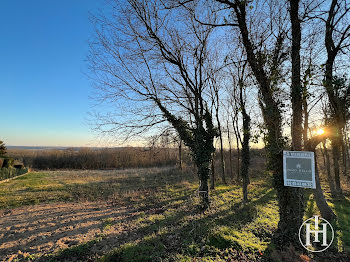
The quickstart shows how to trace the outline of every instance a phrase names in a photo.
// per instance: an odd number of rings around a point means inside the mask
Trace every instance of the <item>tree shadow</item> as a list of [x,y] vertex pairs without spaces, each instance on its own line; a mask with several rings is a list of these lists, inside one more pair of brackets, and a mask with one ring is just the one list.
[[350,258],[350,202],[348,198],[343,196],[344,197],[337,197],[337,198],[333,200],[334,208],[335,212],[337,216],[337,223],[334,225],[336,233],[336,242],[338,249],[342,252],[348,252]]
[[[222,256],[226,255],[224,250],[230,249],[230,256],[232,257],[247,259],[242,261],[250,261],[245,254],[235,242],[228,242],[220,247],[220,240],[214,241],[210,238],[214,225],[232,227],[239,231],[256,218],[256,206],[263,205],[274,198],[274,192],[269,190],[260,197],[255,199],[245,206],[241,205],[232,205],[226,210],[222,210],[218,212],[209,211],[205,213],[200,213],[192,206],[187,205],[186,209],[177,210],[172,216],[166,216],[162,219],[143,227],[139,228],[132,232],[128,232],[129,236],[125,242],[119,244],[115,251],[106,256],[104,261],[158,261],[181,254],[192,255],[198,257],[211,255],[212,249],[218,248],[222,250]],[[103,240],[108,242],[109,240]]]
[[[337,216],[337,220],[331,223],[335,232],[333,244],[325,251],[316,253],[309,252],[301,248],[300,250],[296,250],[292,247],[286,247],[282,250],[277,250],[271,242],[264,254],[265,261],[278,261],[282,262],[307,261],[327,262],[331,261],[348,262],[350,257],[350,202],[347,197],[339,197],[333,198],[329,201],[333,203],[332,207]],[[306,199],[308,199],[308,205],[305,211],[305,218],[309,218],[313,216],[318,212],[315,200],[310,198],[311,194],[310,190],[306,195]]]

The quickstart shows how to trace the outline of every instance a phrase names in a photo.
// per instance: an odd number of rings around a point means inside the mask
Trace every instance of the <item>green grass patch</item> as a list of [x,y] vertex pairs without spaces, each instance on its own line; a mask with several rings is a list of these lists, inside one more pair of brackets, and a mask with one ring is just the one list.
[[160,258],[165,255],[165,248],[163,243],[158,238],[152,237],[146,237],[143,241],[132,243],[128,243],[123,245],[101,259],[100,262],[122,261],[137,262],[148,262],[159,261]]
[[64,191],[64,186],[57,182],[52,179],[50,174],[46,173],[37,172],[33,172],[20,177],[14,179],[10,181],[0,184],[0,208],[10,208],[17,207],[25,205],[36,204],[46,202],[51,200],[54,201],[66,200],[70,197],[68,193]]
[[71,261],[72,258],[75,258],[75,261],[86,261],[88,256],[89,256],[91,247],[100,241],[101,241],[102,238],[98,238],[88,242],[68,248],[58,251],[57,253],[46,256],[41,257],[39,261],[52,262],[67,261]]

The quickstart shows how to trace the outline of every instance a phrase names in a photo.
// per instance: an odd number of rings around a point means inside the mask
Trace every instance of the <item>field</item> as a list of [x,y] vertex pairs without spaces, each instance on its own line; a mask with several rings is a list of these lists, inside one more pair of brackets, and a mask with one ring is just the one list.
[[[218,185],[211,195],[212,204],[209,211],[201,214],[196,207],[198,201],[196,176],[190,171],[181,172],[174,168],[147,168],[137,169],[94,171],[54,171],[34,172],[0,184],[0,261],[178,261],[268,261],[272,258],[276,261],[310,261],[314,254],[303,256],[288,248],[282,253],[277,253],[269,243],[278,222],[278,211],[275,193],[271,186],[271,177],[260,168],[252,169],[253,176],[249,190],[250,201],[246,206],[241,205],[242,197],[241,186],[235,182],[229,185]],[[330,257],[347,262],[346,252],[350,251],[350,216],[349,191],[345,189],[345,197],[341,199],[329,199],[338,217],[338,223],[334,224],[337,231],[335,241],[331,248],[314,261],[329,261]],[[315,204],[310,193],[307,209],[306,218],[317,213]]]

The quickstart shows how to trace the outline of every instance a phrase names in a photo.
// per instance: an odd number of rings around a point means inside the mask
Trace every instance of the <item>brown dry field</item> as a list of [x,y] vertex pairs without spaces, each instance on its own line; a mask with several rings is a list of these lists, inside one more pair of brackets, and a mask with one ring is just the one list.
[[118,226],[114,226],[108,229],[108,238],[104,238],[93,246],[91,252],[97,255],[101,255],[105,253],[121,242],[123,238],[131,240],[127,233],[133,230],[133,224],[129,224],[128,220],[135,217],[140,213],[130,208],[124,207],[116,207],[105,202],[87,202],[83,203],[54,203],[23,207],[3,212],[0,218],[0,259],[3,261],[13,261],[14,258],[26,258],[29,254],[42,253],[51,253],[60,249],[63,249],[90,241],[98,237],[106,231],[104,224],[107,221],[112,224],[118,222]]

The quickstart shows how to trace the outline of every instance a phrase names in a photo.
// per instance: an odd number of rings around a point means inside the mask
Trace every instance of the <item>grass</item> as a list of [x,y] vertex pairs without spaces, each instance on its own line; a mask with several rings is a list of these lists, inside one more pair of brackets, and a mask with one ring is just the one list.
[[70,248],[65,249],[57,251],[56,253],[45,256],[38,259],[39,260],[47,262],[64,261],[69,260],[74,257],[82,257],[86,256],[89,252],[92,246],[97,243],[101,240],[101,237],[100,237],[82,244],[74,246]]
[[[278,211],[275,191],[271,187],[271,177],[261,171],[255,171],[249,187],[249,203],[242,206],[242,187],[236,184],[226,185],[219,185],[211,193],[211,209],[202,214],[195,208],[199,200],[196,193],[197,183],[195,177],[189,173],[180,173],[173,169],[139,169],[120,171],[71,171],[35,172],[0,185],[0,208],[9,208],[36,203],[55,201],[74,201],[97,200],[113,201],[116,206],[128,205],[133,207],[135,214],[129,221],[119,221],[112,217],[101,220],[102,235],[85,243],[49,254],[42,255],[39,261],[63,261],[68,258],[75,258],[79,261],[99,261],[103,262],[116,261],[140,262],[147,261],[268,261],[270,242],[278,223]],[[337,235],[335,248],[341,252],[350,250],[350,207],[348,195],[341,199],[333,199],[327,194],[331,205],[339,218],[336,225]],[[112,242],[114,247],[101,255],[92,254],[93,246]],[[111,231],[125,223],[129,226],[127,235],[119,241]],[[306,219],[317,212],[317,208],[311,195],[307,203]]]
[[[218,186],[213,193],[211,210],[203,214],[196,212],[192,207],[192,202],[185,201],[177,208],[168,208],[164,215],[151,215],[144,217],[139,222],[139,231],[143,237],[126,243],[122,245],[103,257],[100,261],[190,261],[195,257],[200,261],[215,261],[239,258],[243,261],[254,261],[262,258],[264,250],[268,247],[270,239],[277,225],[278,217],[274,191],[265,187],[261,182],[255,181],[252,186],[250,203],[245,206],[240,205],[241,199],[240,189],[237,185],[227,186]],[[176,198],[180,194],[175,194],[170,197]]]
[[36,204],[44,202],[51,200],[56,200],[58,201],[68,199],[69,195],[64,193],[64,186],[59,183],[51,174],[47,173],[38,173],[29,173],[24,176],[17,178],[5,183],[0,184],[0,208],[9,208],[18,207],[23,205]]
[[[156,175],[167,169],[153,168],[149,169],[135,169],[115,171],[61,171],[39,172],[31,172],[24,176],[0,184],[0,209],[19,207],[25,205],[62,201],[84,201],[113,200],[120,204],[133,201],[133,196],[135,201],[143,198],[150,192],[144,192],[156,189],[159,184],[173,183],[169,179]],[[146,179],[147,175],[147,184],[143,183]],[[142,192],[146,193],[144,195],[140,194]]]
[[[350,198],[346,194],[341,197],[337,197],[331,198],[330,193],[326,193],[326,197],[329,205],[333,210],[337,216],[337,221],[333,222],[332,225],[335,230],[335,238],[334,242],[333,247],[334,248],[341,252],[350,252]],[[320,214],[317,208],[315,201],[311,195],[310,196],[307,202],[307,211],[305,215],[305,219],[310,217],[316,214]]]

